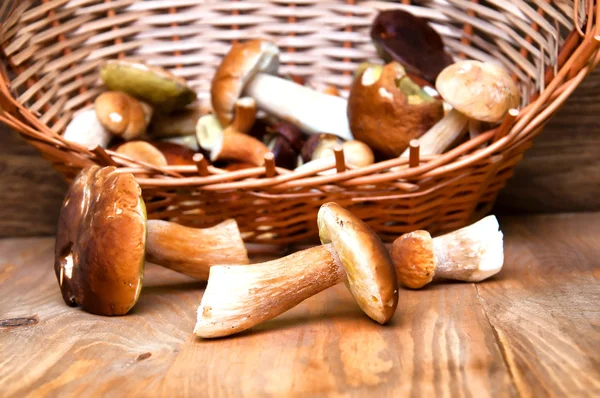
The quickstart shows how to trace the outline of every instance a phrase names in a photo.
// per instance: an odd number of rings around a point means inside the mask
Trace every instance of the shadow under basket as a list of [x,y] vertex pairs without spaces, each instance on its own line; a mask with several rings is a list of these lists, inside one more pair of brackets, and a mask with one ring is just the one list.
[[[3,61],[0,79],[0,120],[17,131],[69,180],[83,167],[92,164],[113,165],[136,176],[144,192],[149,218],[171,220],[190,226],[207,227],[229,218],[236,218],[246,241],[283,245],[317,240],[316,214],[321,205],[332,200],[353,211],[387,242],[410,230],[425,229],[435,234],[465,226],[489,212],[496,198],[534,138],[589,72],[600,62],[600,6],[597,1],[454,0],[385,2],[381,1],[261,1],[243,2],[183,0],[70,0],[3,1],[0,7],[0,43]],[[233,41],[260,37],[274,41],[282,50],[281,73],[336,86],[346,96],[355,69],[361,62],[378,60],[369,36],[370,23],[379,10],[400,8],[429,20],[454,58],[501,62],[519,84],[522,100],[520,112],[506,118],[501,125],[463,143],[443,155],[419,157],[415,150],[411,159],[392,159],[357,169],[346,168],[341,157],[329,164],[337,173],[321,175],[315,171],[296,172],[274,167],[270,161],[265,166],[230,172],[200,163],[196,166],[172,166],[157,168],[137,163],[108,150],[87,148],[65,141],[60,134],[76,112],[92,105],[96,96],[103,91],[97,69],[106,59],[127,58],[166,68],[185,78],[197,92],[200,101],[209,104],[208,91],[214,71]]]

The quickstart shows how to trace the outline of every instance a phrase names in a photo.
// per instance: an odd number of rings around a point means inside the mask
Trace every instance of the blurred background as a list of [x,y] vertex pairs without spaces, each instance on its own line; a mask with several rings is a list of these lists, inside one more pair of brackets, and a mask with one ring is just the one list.
[[[525,159],[519,163],[515,174],[499,196],[494,212],[500,214],[575,212],[600,210],[600,70],[596,70],[582,84],[534,142],[533,147],[526,152]],[[0,237],[34,236],[54,234],[58,213],[67,186],[60,175],[40,156],[36,149],[26,144],[15,132],[0,123]]]

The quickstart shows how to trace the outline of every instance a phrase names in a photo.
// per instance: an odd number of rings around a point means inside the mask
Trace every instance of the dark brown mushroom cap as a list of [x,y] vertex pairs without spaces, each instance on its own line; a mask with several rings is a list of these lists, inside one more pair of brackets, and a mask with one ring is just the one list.
[[346,271],[347,277],[347,286],[362,310],[372,319],[382,324],[390,320],[394,313],[398,302],[398,285],[393,264],[387,249],[381,240],[368,226],[349,211],[334,202],[323,204],[319,210],[317,219],[320,239],[323,244],[331,243],[335,249]]
[[432,281],[435,273],[436,261],[433,244],[433,239],[427,231],[422,230],[418,230],[402,235],[393,242],[391,253],[399,283],[404,286],[415,289],[420,288]]
[[58,226],[55,249],[55,271],[65,303],[71,306],[80,306],[88,312],[101,315],[125,315],[135,304],[141,292],[146,238],[146,212],[140,189],[132,174],[118,173],[114,167],[91,166],[82,170],[74,180],[67,193],[62,207]]
[[394,60],[400,63],[410,72],[424,77],[427,81],[434,83],[439,72],[453,62],[451,56],[445,52],[443,42],[439,34],[423,19],[415,16],[408,12],[401,10],[387,10],[379,13],[373,22],[371,32],[371,37],[381,57],[387,62]]

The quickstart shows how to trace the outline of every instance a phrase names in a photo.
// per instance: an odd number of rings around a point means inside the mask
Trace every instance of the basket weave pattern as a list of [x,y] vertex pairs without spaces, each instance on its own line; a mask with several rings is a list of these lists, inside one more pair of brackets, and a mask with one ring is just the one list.
[[[247,241],[287,244],[317,237],[315,217],[320,205],[331,200],[350,208],[386,240],[419,227],[437,233],[465,226],[489,211],[496,197],[536,135],[587,74],[600,62],[600,5],[595,1],[451,0],[387,2],[381,1],[328,1],[306,0],[285,1],[113,0],[3,1],[0,7],[0,43],[4,65],[0,78],[0,120],[14,128],[69,180],[86,164],[117,165],[124,172],[133,172],[143,188],[150,218],[170,219],[192,226],[205,227],[235,216]],[[349,169],[328,175],[264,167],[228,172],[213,167],[175,166],[157,168],[102,149],[91,150],[63,140],[60,134],[76,112],[89,107],[102,89],[97,68],[106,59],[126,57],[163,67],[186,79],[206,104],[212,74],[233,41],[260,38],[272,39],[282,50],[282,72],[320,84],[334,85],[346,94],[358,63],[378,60],[368,32],[377,10],[401,8],[430,21],[454,57],[499,62],[511,72],[520,85],[523,102],[519,115],[440,156],[422,156],[418,165],[407,167],[408,160],[394,159],[359,169]]]

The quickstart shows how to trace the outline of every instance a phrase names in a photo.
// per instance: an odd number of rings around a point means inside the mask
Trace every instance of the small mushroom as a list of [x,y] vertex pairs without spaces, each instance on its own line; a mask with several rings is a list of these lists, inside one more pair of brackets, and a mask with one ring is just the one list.
[[113,91],[109,91],[103,93],[97,97],[94,103],[94,107],[98,118],[101,124],[109,131],[113,134],[119,136],[125,140],[130,140],[138,138],[145,133],[152,114],[152,108],[148,105],[137,100],[124,92]]
[[[439,74],[436,83],[436,89],[440,94],[453,108],[436,124],[418,139],[422,156],[442,153],[465,132],[469,119],[486,122],[495,123],[500,122],[511,108],[517,108],[520,101],[519,89],[507,71],[498,65],[476,61],[461,61],[446,68]],[[408,148],[401,156],[409,156]]]
[[354,81],[351,87],[348,103],[348,117],[351,129],[355,138],[366,143],[376,152],[388,158],[399,156],[408,146],[411,140],[420,137],[439,121],[443,116],[443,110],[442,101],[436,99],[409,78],[404,69],[399,63],[393,62],[382,67],[377,65],[367,67]]
[[264,155],[269,152],[269,148],[262,142],[246,133],[250,130],[255,121],[256,109],[256,103],[252,98],[244,97],[236,101],[236,115],[231,124],[224,129],[215,115],[206,115],[199,119],[197,126],[197,137],[200,147],[210,152],[210,160],[213,162],[219,160],[235,160],[253,164],[259,166],[264,164]]
[[185,146],[170,142],[160,141],[151,141],[150,143],[163,154],[165,158],[168,165],[195,165],[193,158],[196,153],[195,151]]
[[318,215],[318,227],[322,245],[292,254],[284,258],[246,267],[233,265],[211,267],[208,284],[198,310],[198,319],[193,333],[204,338],[222,337],[243,331],[283,313],[308,298],[338,283],[345,282],[361,309],[371,318],[382,325],[390,320],[395,311],[398,300],[398,290],[395,271],[386,247],[372,230],[351,213],[335,203],[328,203],[321,206]]
[[280,167],[286,168],[292,170],[297,167],[300,160],[299,157],[303,147],[304,141],[304,136],[300,130],[295,126],[286,122],[279,122],[274,125],[267,127],[267,136],[265,143],[274,156],[275,164]]
[[182,110],[177,111],[170,113],[162,113],[156,112],[151,121],[149,128],[149,135],[153,138],[163,138],[187,136],[194,136],[196,133],[196,125],[199,118],[209,113],[208,109],[196,103],[191,106]]
[[161,151],[151,144],[144,141],[130,141],[119,146],[116,150],[117,153],[124,155],[136,160],[147,163],[154,166],[161,167],[169,165],[166,158]]
[[444,49],[443,41],[437,32],[423,19],[415,16],[408,12],[401,10],[386,10],[380,12],[373,22],[371,32],[371,37],[380,56],[387,62],[396,61],[403,65],[408,72],[420,75],[430,82],[434,82],[439,73],[447,66],[452,64],[452,58]]
[[100,76],[105,85],[112,91],[122,91],[152,105],[160,112],[166,113],[184,108],[196,99],[196,93],[188,86],[186,81],[161,68],[125,60],[109,60],[101,67]]
[[[325,139],[320,142],[325,145],[319,146],[314,150],[310,161],[296,168],[296,171],[304,171],[317,168],[321,168],[327,164],[332,164],[331,160],[335,158],[334,149],[338,147],[343,149],[345,164],[357,168],[364,167],[374,163],[374,155],[369,146],[362,142],[357,140],[352,140],[344,142],[340,145],[336,143],[334,146],[328,146],[331,140]],[[319,173],[324,175],[334,173],[334,169],[323,171]]]
[[149,260],[195,278],[206,279],[210,266],[215,264],[248,263],[247,253],[235,220],[228,220],[214,227],[205,229],[195,229],[164,221],[154,220],[146,221],[146,210],[141,190],[132,174],[118,172],[115,167],[101,168],[95,165],[84,169],[75,177],[64,200],[59,219],[55,248],[55,272],[65,303],[71,306],[80,306],[86,311],[101,315],[124,315],[136,304],[141,290],[145,258]]
[[346,115],[347,101],[342,98],[322,93],[285,79],[274,76],[279,67],[279,49],[271,42],[259,40],[252,40],[247,42],[234,44],[215,73],[211,88],[211,101],[216,114],[222,125],[227,126],[232,122],[234,115],[234,103],[243,94],[255,99],[259,109],[297,126],[306,133],[318,133],[325,132],[337,135],[345,139],[352,139]]
[[94,109],[89,109],[76,114],[75,116],[66,127],[63,137],[65,140],[85,146],[87,148],[92,148],[99,146],[106,149],[112,137],[110,132],[103,127],[98,118]]
[[493,216],[489,216],[476,223],[453,232],[434,238],[426,231],[420,230],[405,234],[395,240],[392,247],[391,254],[395,265],[399,283],[404,286],[415,289],[421,288],[436,278],[441,278],[472,282],[479,282],[499,272],[503,265],[503,235],[499,228],[498,220]]

